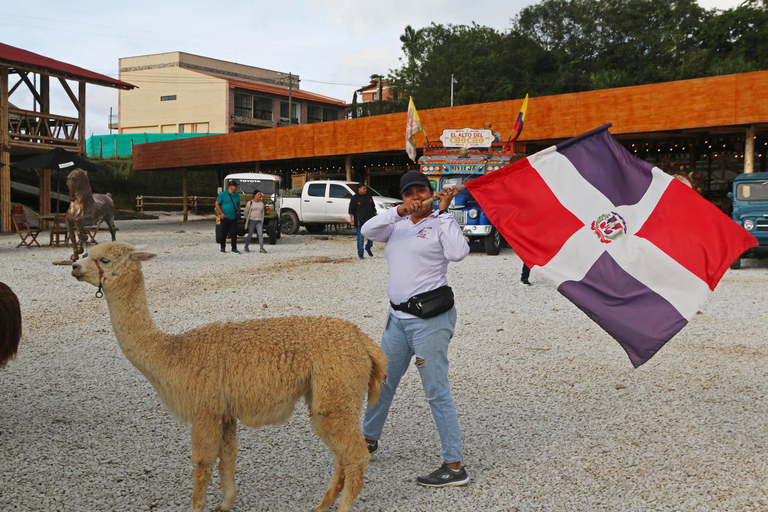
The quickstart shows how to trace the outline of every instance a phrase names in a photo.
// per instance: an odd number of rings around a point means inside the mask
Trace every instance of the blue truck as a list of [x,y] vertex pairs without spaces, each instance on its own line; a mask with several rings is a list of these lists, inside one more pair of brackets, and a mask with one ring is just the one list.
[[[423,154],[418,161],[420,171],[430,179],[434,190],[438,191],[448,187],[464,184],[485,174],[499,169],[515,161],[525,157],[525,146],[519,142],[507,147],[504,143],[494,142],[494,136],[490,130],[473,130],[467,128],[460,130],[445,130],[440,141],[424,143]],[[478,203],[467,190],[462,190],[452,201],[450,211],[461,227],[470,244],[482,245],[487,255],[499,255],[502,239],[500,233],[491,223]]]
[[758,240],[759,246],[751,249],[735,260],[731,266],[732,269],[739,269],[741,265],[741,258],[748,257],[763,251],[768,244],[768,172],[742,174],[736,177],[733,183],[733,190],[727,194],[733,203],[732,218],[742,226]]

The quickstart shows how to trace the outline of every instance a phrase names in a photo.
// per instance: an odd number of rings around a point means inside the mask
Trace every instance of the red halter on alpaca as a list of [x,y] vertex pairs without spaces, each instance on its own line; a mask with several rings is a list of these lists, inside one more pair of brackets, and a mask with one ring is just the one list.
[[102,268],[100,266],[98,260],[94,259],[94,262],[99,272],[99,285],[96,293],[95,294],[96,297],[99,298],[103,297],[102,287],[103,283],[106,279],[105,277],[104,279],[104,272]]

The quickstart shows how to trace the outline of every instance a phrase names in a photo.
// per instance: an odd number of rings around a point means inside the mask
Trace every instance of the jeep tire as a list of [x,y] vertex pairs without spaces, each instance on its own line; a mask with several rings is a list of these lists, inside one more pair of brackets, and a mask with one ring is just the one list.
[[492,227],[491,231],[488,235],[484,237],[484,245],[485,251],[487,255],[497,255],[500,253],[501,243],[501,236],[498,230],[494,227]]
[[278,224],[277,219],[270,219],[267,224],[268,244],[270,245],[274,245],[277,243],[278,235]]

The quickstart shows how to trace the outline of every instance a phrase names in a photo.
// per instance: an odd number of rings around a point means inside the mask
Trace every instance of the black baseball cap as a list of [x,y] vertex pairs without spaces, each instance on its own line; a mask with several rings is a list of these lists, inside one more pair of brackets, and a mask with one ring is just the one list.
[[432,192],[432,185],[427,176],[422,173],[418,171],[409,171],[402,176],[400,180],[400,195],[402,196],[403,192],[409,187],[413,185],[421,185],[428,186]]
[[239,184],[237,180],[229,180],[228,184],[228,188],[230,186],[239,186]]

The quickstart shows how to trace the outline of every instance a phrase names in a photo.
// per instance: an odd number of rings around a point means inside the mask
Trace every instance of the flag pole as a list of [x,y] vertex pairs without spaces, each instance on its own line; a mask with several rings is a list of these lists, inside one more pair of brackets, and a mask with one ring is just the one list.
[[[430,205],[435,202],[440,200],[441,198],[435,195],[430,198],[423,201],[422,202],[422,207],[425,207]],[[462,184],[452,187],[455,188],[457,193],[462,191],[466,189],[466,185]]]

